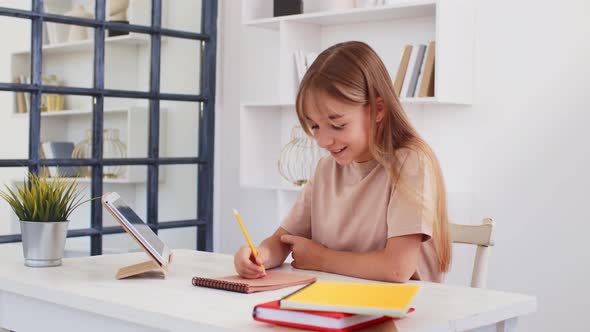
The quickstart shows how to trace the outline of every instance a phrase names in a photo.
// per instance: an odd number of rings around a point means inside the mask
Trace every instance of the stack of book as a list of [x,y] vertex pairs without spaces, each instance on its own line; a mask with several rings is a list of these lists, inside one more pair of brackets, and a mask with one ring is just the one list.
[[[30,108],[30,93],[20,91],[15,93],[16,101],[16,109],[17,113],[28,113]],[[20,75],[14,79],[14,83],[19,84],[30,84],[30,76]]]
[[435,41],[431,41],[427,45],[423,44],[415,45],[407,45],[403,47],[399,67],[394,82],[394,89],[400,98],[425,97],[430,97],[434,96],[435,66]]
[[318,331],[352,331],[383,322],[401,318],[414,310],[410,305],[420,286],[408,284],[363,283],[323,282],[318,281],[310,284],[293,293],[279,300],[256,305],[253,310],[253,318],[258,321],[278,325]]

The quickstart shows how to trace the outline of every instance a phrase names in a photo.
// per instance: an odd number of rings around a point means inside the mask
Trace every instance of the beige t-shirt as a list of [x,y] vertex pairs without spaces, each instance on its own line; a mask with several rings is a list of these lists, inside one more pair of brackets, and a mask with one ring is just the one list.
[[[354,162],[346,166],[340,166],[330,155],[319,160],[314,176],[300,194],[296,202],[283,222],[281,227],[291,234],[309,238],[331,249],[341,251],[366,252],[384,249],[388,238],[413,234],[424,234],[417,270],[411,279],[440,282],[443,277],[438,267],[432,236],[432,222],[422,204],[410,198],[395,187],[393,191],[387,170],[375,160],[361,163]],[[401,163],[401,177],[405,178],[406,183],[428,200],[434,197],[430,179],[431,174],[427,172],[417,152],[403,148],[395,152]]]

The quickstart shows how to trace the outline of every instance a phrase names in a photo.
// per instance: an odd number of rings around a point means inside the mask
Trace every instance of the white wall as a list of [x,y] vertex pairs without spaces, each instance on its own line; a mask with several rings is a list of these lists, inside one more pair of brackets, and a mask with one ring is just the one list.
[[[15,95],[11,92],[0,91],[0,135],[0,142],[4,142],[0,146],[0,159],[28,159],[28,121],[15,121],[12,112],[12,107]],[[24,20],[19,20],[12,18],[0,17],[0,26],[2,45],[0,51],[0,82],[11,82],[12,78],[10,65],[11,59],[10,53],[30,47],[30,23]],[[11,226],[10,222],[13,218],[13,213],[9,206],[4,200],[0,200],[0,235],[9,234]],[[14,168],[0,168],[0,185],[3,189],[5,183],[12,178],[19,178],[23,172],[22,169]],[[26,2],[17,0],[0,0],[0,6],[30,10],[30,2]],[[11,33],[6,33],[6,31],[11,31]],[[7,145],[5,142],[11,142]]]
[[[474,80],[474,106],[466,108],[432,106],[408,111],[419,113],[417,127],[437,151],[448,181],[466,183],[467,193],[450,196],[450,210],[455,220],[474,222],[485,216],[492,216],[497,222],[497,243],[490,261],[489,288],[533,294],[538,297],[539,311],[535,314],[520,320],[520,331],[581,331],[587,329],[584,317],[590,288],[584,280],[590,266],[590,251],[584,248],[589,228],[590,211],[586,207],[587,189],[590,184],[590,148],[584,143],[589,140],[590,104],[584,92],[590,85],[590,49],[585,44],[590,31],[586,18],[590,5],[585,1],[541,1],[477,0],[477,11]],[[220,156],[216,162],[222,170],[216,188],[221,197],[218,214],[220,220],[217,251],[232,253],[245,242],[231,215],[231,208],[236,207],[252,223],[262,226],[248,228],[257,243],[274,231],[261,225],[276,224],[274,207],[267,204],[276,200],[275,192],[262,190],[247,190],[239,187],[239,100],[254,100],[272,87],[257,80],[270,73],[257,73],[253,68],[260,65],[264,50],[256,47],[265,43],[248,28],[241,27],[241,9],[238,1],[221,1],[223,22],[220,32],[219,62],[222,67],[220,105],[217,121],[221,123],[218,131]],[[471,256],[459,248],[449,282],[467,281]]]

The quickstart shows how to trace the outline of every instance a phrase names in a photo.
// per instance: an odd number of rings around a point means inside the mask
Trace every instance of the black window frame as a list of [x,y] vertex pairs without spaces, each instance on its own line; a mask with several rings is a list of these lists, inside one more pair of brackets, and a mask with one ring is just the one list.
[[[95,19],[86,19],[52,14],[43,12],[43,0],[32,0],[32,11],[0,7],[0,16],[31,19],[31,84],[0,83],[0,91],[30,92],[29,133],[29,159],[0,159],[0,167],[28,167],[31,172],[38,173],[43,166],[92,166],[91,197],[100,197],[103,193],[103,166],[116,165],[147,165],[147,223],[155,233],[159,230],[186,227],[196,227],[197,232],[196,245],[197,250],[213,251],[213,212],[214,128],[218,1],[214,0],[201,0],[201,33],[161,28],[162,0],[152,0],[151,26],[145,26],[109,22],[105,20],[105,0],[95,0]],[[92,129],[92,159],[40,159],[39,151],[41,123],[40,102],[43,93],[90,96],[94,98]],[[94,28],[94,73],[93,88],[81,88],[43,85],[41,81],[42,69],[42,51],[43,21],[90,27]],[[103,139],[104,97],[115,97],[149,99],[149,132],[147,158],[102,159]],[[150,83],[148,92],[104,89],[104,68],[105,32],[109,29],[147,34],[151,36]],[[200,95],[160,93],[160,75],[161,41],[162,36],[201,41],[200,66]],[[197,102],[199,115],[199,144],[197,157],[160,158],[159,153],[159,117],[161,100]],[[159,165],[189,165],[197,165],[197,219],[158,222]],[[102,255],[102,235],[124,233],[120,226],[103,227],[102,208],[100,200],[92,200],[90,228],[69,230],[67,237],[90,236],[90,255]],[[21,241],[21,234],[0,235],[0,244]]]

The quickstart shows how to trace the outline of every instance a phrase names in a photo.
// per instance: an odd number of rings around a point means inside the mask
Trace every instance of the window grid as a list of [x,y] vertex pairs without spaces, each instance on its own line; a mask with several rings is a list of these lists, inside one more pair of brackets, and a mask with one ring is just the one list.
[[[213,199],[214,114],[217,29],[217,0],[202,0],[202,14],[201,33],[161,28],[162,0],[152,0],[152,26],[147,26],[105,22],[105,0],[96,0],[95,19],[87,19],[43,13],[43,0],[32,0],[32,11],[0,7],[0,16],[31,19],[31,84],[0,83],[0,91],[27,92],[31,93],[31,109],[29,113],[29,159],[0,159],[0,167],[18,167],[27,166],[31,172],[38,173],[42,166],[92,166],[91,197],[101,196],[103,192],[103,166],[114,165],[146,165],[148,169],[147,186],[147,224],[154,230],[187,227],[197,227],[197,249],[211,251],[213,247]],[[43,93],[93,96],[94,101],[92,127],[92,158],[83,160],[71,159],[39,159],[40,131],[41,127],[40,102]],[[41,85],[43,21],[94,27],[94,77],[93,88],[83,88]],[[149,100],[149,130],[147,158],[102,159],[102,135],[105,97],[141,98]],[[124,31],[151,34],[150,92],[104,89],[104,68],[105,30],[113,28]],[[162,36],[201,41],[201,71],[200,83],[201,91],[200,95],[186,94],[160,93],[160,75],[161,41]],[[198,157],[159,158],[159,116],[161,100],[186,101],[199,103],[199,138]],[[198,164],[198,180],[197,219],[170,221],[159,223],[158,216],[159,165]],[[90,236],[90,255],[102,254],[102,236],[108,234],[124,233],[121,227],[102,227],[102,208],[100,200],[93,200],[91,204],[91,228],[68,230],[68,237]],[[0,236],[0,243],[21,242],[21,234]]]

